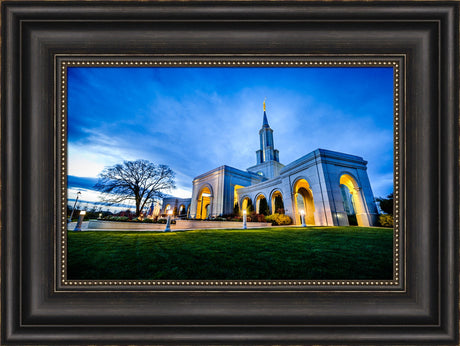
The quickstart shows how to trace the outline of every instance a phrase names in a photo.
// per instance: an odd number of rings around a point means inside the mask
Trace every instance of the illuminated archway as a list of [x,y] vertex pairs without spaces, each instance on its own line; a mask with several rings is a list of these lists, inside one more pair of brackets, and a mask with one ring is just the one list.
[[310,184],[304,179],[300,179],[295,182],[293,189],[294,199],[294,215],[296,224],[301,224],[301,211],[303,210],[305,213],[305,220],[306,224],[315,225],[314,213],[315,209],[312,191],[311,192]]
[[164,209],[164,212],[165,214],[169,212],[168,211],[173,207],[169,204],[168,203]]
[[[262,193],[258,195],[257,196],[255,201],[256,209],[256,213],[259,214],[263,214],[264,212],[267,214],[271,213],[269,211],[268,203],[266,198]],[[265,207],[265,209],[268,209],[268,212],[260,209],[262,208],[260,207]]]
[[197,211],[196,218],[199,219],[205,219],[209,217],[211,213],[212,207],[212,193],[210,187],[206,186],[203,186],[198,195],[197,202]]
[[[349,174],[344,174],[340,176],[340,185],[345,187],[345,188],[351,196],[345,196],[344,201],[344,208],[347,213],[354,212],[359,227],[360,226],[365,226],[368,224],[362,219],[367,217],[366,209],[363,200],[361,193],[361,189],[357,183],[354,177]],[[346,204],[351,200],[351,206]]]
[[[245,187],[241,185],[234,185],[234,200],[233,204],[234,208],[235,206],[238,202],[238,189]],[[243,206],[239,205],[239,209],[243,208],[241,207]]]
[[186,209],[184,204],[181,204],[179,208],[179,214],[180,216],[184,216],[186,213]]
[[279,190],[277,190],[273,192],[271,196],[271,200],[272,214],[277,213],[285,214],[284,213],[284,202],[282,194]]
[[247,211],[247,214],[250,214],[253,209],[252,204],[252,200],[248,197],[244,197],[241,202],[240,214],[242,214],[244,209],[245,210]]

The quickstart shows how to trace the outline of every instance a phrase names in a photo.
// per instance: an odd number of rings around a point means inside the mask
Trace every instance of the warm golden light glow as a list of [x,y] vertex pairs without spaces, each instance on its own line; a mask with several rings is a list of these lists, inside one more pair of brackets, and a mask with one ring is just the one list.
[[295,204],[295,216],[296,222],[300,222],[301,211],[305,212],[305,222],[308,224],[315,225],[314,213],[315,209],[313,197],[313,194],[311,190],[310,185],[305,179],[301,179],[296,182],[294,186]]
[[210,213],[212,205],[211,202],[212,196],[209,187],[205,186],[201,189],[201,190],[198,196],[197,203],[197,211],[196,218],[199,219],[205,219],[208,217],[208,213]]
[[346,186],[350,192],[350,193],[354,193],[352,192],[355,188],[359,187],[354,179],[354,178],[347,174],[345,174],[340,177],[340,184],[342,184]]
[[343,174],[340,178],[340,184],[346,186],[349,192],[352,196],[352,201],[354,210],[357,220],[359,226],[363,226],[362,220],[360,216],[365,213],[364,203],[361,196],[359,191],[359,187],[355,179],[351,175],[347,174]]
[[[244,187],[245,186],[239,185],[234,185],[234,207],[238,201],[238,194],[237,190]],[[242,207],[240,206],[239,206],[240,208]]]
[[261,194],[257,197],[256,202],[256,213],[259,214],[261,213],[260,206],[260,202],[262,199],[266,199],[264,195],[262,194]]
[[247,212],[244,208],[243,213],[243,215],[246,216]]
[[241,204],[241,206],[240,210],[246,211],[249,206],[250,202],[249,198],[247,197],[245,198],[244,198]]
[[[275,191],[272,195],[271,202],[272,210],[272,214],[275,213],[279,212],[278,211],[276,207],[275,200],[277,197],[281,198],[282,201],[283,199],[283,197],[280,191]],[[284,200],[283,202],[283,207],[284,205]]]
[[167,213],[169,214],[167,215],[172,215],[173,213],[174,212],[170,209],[170,211],[169,209]]
[[304,216],[305,215],[305,211],[303,210],[304,209],[300,210],[301,215]]
[[265,100],[266,102],[266,97],[263,102],[263,107],[264,113],[266,110],[266,105]]
[[80,211],[80,215],[86,215],[86,211],[85,210],[81,210],[83,211]]

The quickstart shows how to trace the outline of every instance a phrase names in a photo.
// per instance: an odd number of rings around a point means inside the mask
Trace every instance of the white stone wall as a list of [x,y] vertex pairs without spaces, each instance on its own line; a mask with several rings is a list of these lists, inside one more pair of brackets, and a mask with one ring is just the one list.
[[205,174],[198,177],[193,180],[193,187],[191,204],[190,213],[190,218],[195,218],[197,213],[198,199],[200,195],[201,190],[205,187],[209,188],[211,192],[211,216],[214,215],[219,208],[219,197],[221,200],[223,196],[217,196],[217,201],[215,196],[219,194],[220,189],[219,189],[221,181],[220,176],[223,176],[224,172],[223,166],[215,169]]
[[177,207],[177,211],[179,214],[180,205],[184,205],[186,211],[188,209],[191,203],[191,198],[185,198],[167,197],[162,200],[162,206],[160,211],[160,215],[166,213],[166,209],[167,205],[170,205],[173,210],[176,206]]
[[284,165],[276,161],[270,161],[264,162],[248,168],[247,167],[247,171],[253,172],[255,173],[262,172],[264,177],[270,179],[274,178],[280,175],[280,173]]
[[247,196],[251,200],[255,209],[256,206],[256,200],[259,195],[263,194],[267,200],[271,213],[273,213],[271,204],[271,200],[270,200],[272,193],[278,190],[282,193],[284,199],[284,195],[281,189],[282,182],[280,178],[276,178],[274,179],[268,180],[248,187],[239,189],[238,192],[238,203],[241,208],[243,201]]
[[243,171],[227,166],[221,166],[211,171],[199,176],[193,180],[193,188],[190,213],[190,218],[196,218],[197,212],[198,198],[203,187],[206,186],[212,191],[211,204],[211,217],[214,217],[222,215],[232,214],[234,205],[234,189],[235,185],[248,186],[258,182],[263,179],[263,178],[251,173]]
[[274,213],[271,201],[274,191],[280,191],[283,198],[285,213],[292,218],[295,224],[300,224],[300,218],[295,209],[295,196],[294,189],[296,182],[302,179],[306,180],[313,196],[314,214],[314,224],[324,226],[348,226],[348,218],[343,203],[343,199],[340,186],[340,178],[344,173],[353,178],[354,185],[353,192],[359,202],[355,211],[359,224],[363,226],[374,225],[378,215],[366,168],[367,162],[360,157],[321,149],[317,149],[282,168],[278,165],[279,175],[272,179],[267,180],[253,173],[243,171],[227,166],[221,166],[194,179],[190,213],[190,217],[196,217],[199,193],[205,185],[212,192],[211,203],[211,217],[233,213],[235,185],[246,186],[238,190],[238,203],[241,208],[244,197],[250,198],[255,208],[258,195],[264,195],[267,200],[271,213]]
[[292,218],[295,224],[300,224],[300,218],[295,209],[295,199],[294,188],[297,181],[303,179],[308,182],[313,196],[315,225],[328,226],[348,226],[348,218],[344,208],[340,185],[340,178],[342,174],[348,174],[355,178],[358,188],[356,193],[360,196],[361,205],[356,213],[359,224],[363,226],[374,225],[377,218],[377,210],[367,174],[366,169],[367,162],[356,156],[318,149],[293,162],[282,169],[279,177],[239,190],[239,200],[241,205],[243,199],[249,197],[255,207],[257,195],[263,194],[267,199],[271,212],[273,213],[271,202],[272,193],[277,190],[281,192],[286,214]]

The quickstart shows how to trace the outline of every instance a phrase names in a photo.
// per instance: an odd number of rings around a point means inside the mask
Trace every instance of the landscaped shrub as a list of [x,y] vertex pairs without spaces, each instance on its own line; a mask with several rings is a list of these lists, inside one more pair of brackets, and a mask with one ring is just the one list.
[[265,222],[271,222],[273,225],[277,223],[275,222],[276,216],[278,214],[275,214],[277,213],[266,216],[265,220],[267,221]]
[[379,222],[381,226],[386,227],[393,227],[393,215],[385,214],[381,214],[383,215],[379,215]]
[[288,225],[292,223],[292,219],[287,215],[283,214],[278,214],[278,217],[276,219],[277,224],[280,225]]
[[254,222],[266,222],[266,216],[263,214],[253,214],[255,215],[251,215],[251,220]]
[[280,214],[276,213],[265,217],[266,222],[270,222],[275,225],[287,225],[292,223],[292,219],[288,216],[284,214]]
[[218,217],[220,216],[209,219],[209,221],[227,221],[227,218],[225,217]]
[[227,218],[227,221],[237,221],[239,222],[243,220],[243,217],[238,215],[235,215],[237,216]]
[[129,217],[125,216],[108,216],[106,219],[110,221],[128,221],[129,219]]

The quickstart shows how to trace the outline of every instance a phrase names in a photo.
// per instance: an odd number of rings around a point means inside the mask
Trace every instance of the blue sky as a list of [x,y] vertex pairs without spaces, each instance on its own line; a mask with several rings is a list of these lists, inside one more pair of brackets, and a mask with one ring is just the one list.
[[68,147],[69,201],[73,200],[76,190],[83,190],[82,200],[97,201],[99,196],[92,188],[96,177],[104,168],[127,160],[146,159],[158,164],[168,164],[176,173],[176,189],[169,194],[190,198],[193,177],[224,164],[244,170],[256,163],[255,152],[259,146],[258,132],[262,125],[263,113],[262,103],[265,98],[269,123],[274,132],[275,147],[280,151],[280,162],[286,164],[318,148],[333,150],[360,156],[368,161],[368,173],[375,197],[391,194],[393,187],[393,70],[387,67],[255,68],[172,68],[124,67],[116,68],[68,67]]

